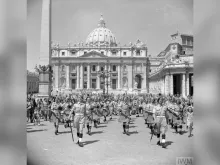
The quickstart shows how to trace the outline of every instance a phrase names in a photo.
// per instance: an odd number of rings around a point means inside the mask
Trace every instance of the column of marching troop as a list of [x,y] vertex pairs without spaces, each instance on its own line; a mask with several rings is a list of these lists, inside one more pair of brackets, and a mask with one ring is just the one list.
[[[176,133],[182,134],[189,131],[189,137],[192,137],[193,121],[193,103],[191,98],[187,99],[172,96],[150,95],[152,94],[144,95],[127,95],[129,94],[115,95],[111,94],[107,96],[105,95],[88,93],[84,92],[84,93],[70,95],[65,97],[61,96],[57,96],[42,100],[40,98],[35,104],[35,99],[28,99],[28,104],[29,117],[31,121],[33,120],[39,123],[40,113],[45,120],[49,120],[54,123],[55,133],[57,136],[59,133],[58,129],[60,124],[64,122],[64,127],[73,127],[77,129],[77,134],[78,140],[77,144],[81,147],[83,146],[82,140],[83,136],[83,128],[87,127],[87,134],[91,136],[92,128],[92,124],[96,129],[100,123],[109,120],[111,120],[113,115],[119,116],[118,121],[122,126],[123,133],[129,136],[129,124],[131,120],[131,116],[139,117],[143,116],[145,123],[151,131],[151,138],[155,135],[158,139],[157,144],[166,149],[166,135],[169,124],[171,129],[174,129]],[[30,115],[30,109],[34,108],[35,105],[35,115]]]

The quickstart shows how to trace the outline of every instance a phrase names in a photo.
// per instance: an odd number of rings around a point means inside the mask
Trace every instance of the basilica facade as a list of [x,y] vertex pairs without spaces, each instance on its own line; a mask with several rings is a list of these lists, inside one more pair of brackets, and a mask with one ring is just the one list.
[[[65,92],[70,91],[74,92],[74,91],[86,89],[87,90],[101,91],[108,88],[109,93],[120,92],[136,92],[147,93],[149,88],[148,84],[149,84],[148,80],[150,68],[147,47],[144,43],[138,40],[133,43],[130,42],[128,45],[121,45],[117,41],[115,35],[106,26],[105,20],[101,17],[98,23],[98,27],[93,30],[88,36],[85,43],[71,44],[69,43],[65,46],[61,46],[57,44],[52,45],[51,61],[53,69],[53,83],[52,85],[53,91],[63,91]],[[100,76],[103,72],[108,76],[104,78]]]
[[[184,96],[193,95],[193,37],[192,35],[176,33],[171,35],[171,40],[167,47],[155,57],[148,56],[148,49],[145,43],[138,40],[133,43],[130,42],[128,45],[120,45],[115,36],[106,26],[105,21],[101,15],[98,25],[88,36],[85,42],[71,45],[69,42],[66,46],[61,46],[57,44],[52,45],[51,61],[53,69],[52,88],[54,92],[74,92],[86,89],[86,90],[101,91],[104,89],[109,91],[109,93],[137,93],[149,93],[156,94],[160,93],[166,95],[170,94],[173,95],[178,94]],[[104,73],[109,76],[104,78],[100,77]]]

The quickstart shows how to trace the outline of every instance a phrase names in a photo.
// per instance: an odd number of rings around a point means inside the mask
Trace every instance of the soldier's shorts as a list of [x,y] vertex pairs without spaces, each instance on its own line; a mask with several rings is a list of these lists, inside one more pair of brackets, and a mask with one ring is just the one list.
[[77,115],[77,113],[74,117],[74,123],[73,121],[74,127],[75,128],[79,128],[80,126],[84,128],[85,126],[85,116],[83,115]]

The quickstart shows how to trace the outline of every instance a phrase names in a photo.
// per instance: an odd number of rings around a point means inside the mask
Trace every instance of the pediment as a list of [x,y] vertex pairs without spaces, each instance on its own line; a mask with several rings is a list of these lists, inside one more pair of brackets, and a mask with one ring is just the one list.
[[89,52],[79,57],[86,58],[107,58],[107,56],[102,54],[103,53],[100,53],[96,51],[93,51]]

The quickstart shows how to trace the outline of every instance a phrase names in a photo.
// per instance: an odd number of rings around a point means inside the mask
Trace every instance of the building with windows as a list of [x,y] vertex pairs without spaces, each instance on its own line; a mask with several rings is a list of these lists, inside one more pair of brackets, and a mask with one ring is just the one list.
[[149,58],[150,63],[149,86],[149,93],[161,93],[167,95],[169,94],[174,95],[178,94],[184,96],[193,95],[193,39],[193,35],[181,34],[178,32],[171,36],[171,42],[164,51],[160,52],[156,58]]
[[[136,91],[145,93],[148,92],[148,88],[149,66],[149,62],[147,52],[147,46],[142,41],[138,40],[134,43],[130,43],[127,45],[120,45],[116,40],[115,36],[106,26],[105,20],[101,17],[98,23],[98,27],[93,30],[88,36],[85,43],[80,43],[71,45],[69,42],[67,46],[60,46],[57,44],[52,44],[52,52],[51,61],[53,69],[53,91],[71,91],[83,89],[90,89],[98,91],[102,91],[103,88],[107,88],[106,84],[108,83],[108,92],[134,92]],[[105,80],[101,79],[99,75],[99,71],[111,71],[110,77]]]
[[27,94],[29,94],[38,93],[39,89],[39,76],[38,74],[33,72],[27,71]]

